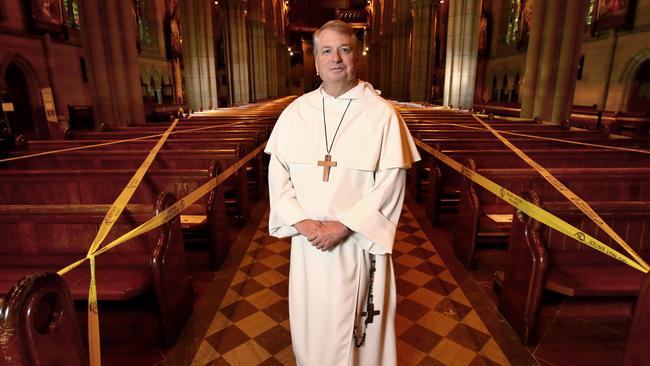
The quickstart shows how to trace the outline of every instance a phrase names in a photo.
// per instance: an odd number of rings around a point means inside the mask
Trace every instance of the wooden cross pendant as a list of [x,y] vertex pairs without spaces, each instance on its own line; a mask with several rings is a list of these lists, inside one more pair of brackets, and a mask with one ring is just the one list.
[[367,306],[367,310],[366,312],[362,312],[362,316],[366,316],[365,324],[368,324],[373,323],[373,317],[380,314],[380,310],[374,310],[374,303],[369,303]]
[[331,161],[331,155],[327,154],[325,156],[325,160],[323,161],[318,161],[318,166],[322,166],[324,167],[323,174],[323,181],[328,183],[330,170],[331,167],[335,167],[337,166],[337,162],[333,161]]

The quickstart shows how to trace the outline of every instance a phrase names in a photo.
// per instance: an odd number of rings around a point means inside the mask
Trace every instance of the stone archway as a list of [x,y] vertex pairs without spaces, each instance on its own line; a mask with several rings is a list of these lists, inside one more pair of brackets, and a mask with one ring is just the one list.
[[636,101],[639,85],[639,77],[643,77],[639,72],[644,72],[644,68],[648,67],[647,65],[650,60],[650,47],[646,47],[632,58],[627,64],[621,74],[619,79],[619,83],[623,84],[623,95],[619,104],[619,110],[624,111],[630,111],[631,103],[635,103]]
[[25,76],[20,68],[12,62],[5,71],[6,96],[2,99],[13,103],[13,111],[8,113],[8,118],[9,126],[12,132],[17,135],[22,134],[32,139],[36,133],[36,127],[33,121],[33,107],[30,98],[29,91]]
[[631,112],[646,113],[650,112],[650,60],[645,60],[639,67],[633,80],[629,95],[627,111]]
[[13,134],[22,134],[31,139],[36,138],[46,138],[49,134],[48,127],[45,121],[43,111],[43,104],[41,94],[41,88],[45,86],[38,78],[35,70],[31,63],[19,53],[6,56],[0,64],[0,91],[3,101],[8,101],[14,103],[14,111],[7,113],[9,125]]

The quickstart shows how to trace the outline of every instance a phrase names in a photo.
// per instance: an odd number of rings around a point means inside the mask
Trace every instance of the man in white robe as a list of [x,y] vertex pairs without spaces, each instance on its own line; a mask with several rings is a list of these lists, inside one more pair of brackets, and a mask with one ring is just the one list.
[[[343,22],[333,21],[325,24],[314,36],[316,68],[323,81],[320,88],[302,96],[289,105],[280,116],[264,152],[271,154],[269,169],[270,214],[269,223],[270,234],[277,237],[292,237],[289,285],[289,306],[292,344],[298,365],[320,366],[339,365],[396,365],[396,345],[394,325],[396,295],[391,253],[404,196],[405,172],[420,156],[403,121],[390,104],[380,97],[370,84],[356,79],[358,52],[354,31]],[[371,253],[375,263],[374,280],[370,283]],[[377,311],[367,314],[369,301]],[[368,298],[369,283],[372,286],[372,297]]]

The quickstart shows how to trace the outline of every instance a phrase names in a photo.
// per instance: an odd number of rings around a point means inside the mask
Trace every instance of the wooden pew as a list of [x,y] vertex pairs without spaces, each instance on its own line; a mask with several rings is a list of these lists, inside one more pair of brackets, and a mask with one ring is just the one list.
[[[478,131],[482,130],[487,132],[487,129],[481,124],[473,120],[471,121],[450,122],[442,121],[430,123],[425,122],[413,123],[407,123],[407,126],[411,134],[415,135],[419,133],[425,133],[429,130],[458,131]],[[567,131],[569,129],[562,125],[546,124],[537,124],[533,123],[527,124],[507,122],[504,122],[497,124],[490,122],[489,125],[499,131],[511,131],[516,132],[518,131],[529,132],[533,134],[537,131]]]
[[[510,129],[506,132],[509,132],[548,138],[563,139],[570,140],[578,138],[585,139],[589,138],[594,139],[605,139],[607,136],[597,131],[575,130],[547,129],[520,129]],[[432,138],[441,139],[458,139],[481,138],[486,138],[497,139],[489,130],[474,130],[458,128],[453,130],[447,129],[421,129],[415,130],[420,139]],[[504,136],[509,139],[513,137],[511,134]]]
[[623,364],[625,366],[632,366],[641,365],[647,362],[650,358],[650,349],[647,343],[650,338],[650,275],[645,274],[634,309],[633,320],[628,334]]
[[[231,148],[240,144],[244,145],[244,150],[251,150],[261,143],[257,138],[251,137],[226,137],[218,140],[207,138],[200,138],[186,139],[182,138],[167,140],[162,149],[171,150],[210,149]],[[21,151],[34,153],[39,152],[74,148],[102,144],[106,144],[116,140],[40,140],[38,141],[29,141],[25,147],[16,151]],[[102,146],[92,147],[92,150],[98,151],[109,150],[119,145],[121,149],[136,150],[151,150],[157,142],[159,138],[142,140],[121,142],[118,144],[113,144]]]
[[[528,149],[521,149],[532,159],[544,167],[553,168],[572,167],[576,168],[617,167],[622,165],[632,167],[650,167],[650,155],[624,151],[582,148],[568,148]],[[410,174],[417,175],[418,183],[410,188],[421,197],[425,199],[427,215],[433,224],[437,224],[439,215],[443,205],[442,198],[450,202],[459,196],[462,179],[461,175],[444,164],[440,164],[427,153],[422,153],[423,161]],[[473,150],[469,149],[455,150],[441,150],[444,154],[460,162],[470,159],[474,160],[479,167],[488,169],[509,168],[526,168],[530,166],[517,156],[510,150],[504,147],[500,149],[485,149]]]
[[[498,308],[514,330],[525,343],[533,343],[539,335],[537,326],[543,291],[547,290],[574,297],[618,297],[637,296],[644,280],[643,273],[616,260],[592,249],[544,225],[520,212],[515,211],[509,243],[503,285],[498,301]],[[625,202],[616,201],[612,202],[589,202],[593,209],[620,234],[623,239],[643,258],[648,259],[650,255],[647,245],[650,240],[650,231],[644,230],[650,222],[650,204],[646,201]],[[623,252],[616,244],[611,244],[606,235],[595,229],[595,225],[569,202],[542,202],[534,191],[523,192],[523,197],[599,240]]]
[[[193,298],[185,261],[185,256],[179,216],[164,225],[133,239],[101,255],[96,257],[98,300],[103,301],[127,301],[148,292],[155,293],[155,302],[149,306],[158,319],[160,339],[163,345],[171,346],[192,312]],[[5,239],[0,251],[0,294],[7,294],[12,286],[21,278],[33,272],[43,270],[56,271],[84,257],[108,209],[109,205],[0,205],[0,236]],[[158,199],[154,205],[128,205],[108,236],[106,243],[145,222],[177,200],[172,194],[164,193]],[[64,275],[73,299],[87,300],[89,285],[88,265],[82,265]]]
[[519,105],[514,107],[510,106],[502,106],[491,104],[474,104],[473,108],[484,113],[490,113],[502,116],[516,117],[520,117],[521,113],[521,109]]
[[[511,206],[497,197],[492,193],[475,184],[468,179],[464,179],[461,190],[456,232],[453,243],[455,252],[461,263],[471,268],[478,242],[507,242],[511,227],[509,222],[500,222],[493,219],[498,217],[489,215],[506,215],[512,212]],[[548,168],[549,172],[585,201],[650,201],[650,166],[643,168]],[[531,168],[526,169],[478,169],[477,172],[512,192],[519,192],[529,189],[534,189],[550,201],[566,201],[567,199]],[[475,170],[475,164],[471,160],[466,163],[470,169]]]
[[[99,170],[4,170],[0,176],[0,204],[111,204],[133,176],[133,169],[103,169]],[[130,202],[141,204],[151,202],[160,194],[167,191],[172,192],[179,198],[185,196],[221,172],[220,164],[215,160],[209,169],[150,169],[132,198]],[[196,215],[205,217],[205,222],[193,226],[196,228],[205,226],[208,230],[207,246],[210,258],[210,264],[213,269],[219,268],[226,258],[230,248],[225,212],[223,185],[219,185],[207,195],[183,211],[183,215]],[[250,213],[250,206],[244,208],[245,212]]]
[[[257,129],[235,129],[233,128],[226,130],[218,130],[214,129],[194,131],[185,131],[191,128],[179,129],[174,129],[167,139],[214,139],[218,140],[224,138],[252,138],[256,141],[262,142],[267,138],[268,134]],[[89,140],[93,141],[100,140],[123,140],[143,137],[146,136],[153,136],[165,133],[166,129],[142,129],[130,128],[124,130],[103,132],[83,131],[66,134],[66,140]],[[160,136],[156,137],[151,138],[157,140]]]
[[2,346],[0,346],[0,364],[8,366],[39,365],[57,365],[84,366],[88,364],[88,356],[83,344],[79,326],[75,314],[75,310],[69,290],[63,278],[55,273],[49,273],[40,271],[23,278],[16,283],[7,294],[0,308],[0,334],[2,334]]
[[[72,170],[95,169],[131,169],[135,171],[149,154],[149,150],[117,150],[120,146],[116,144],[115,149],[108,149],[99,154],[92,150],[79,150],[58,154],[46,155],[33,158],[10,161],[3,164],[5,168],[12,169],[49,170],[53,169]],[[244,155],[239,145],[234,148],[194,150],[161,150],[153,161],[150,169],[208,169],[213,161],[217,159],[222,167],[227,167],[241,159]],[[241,221],[247,218],[249,195],[249,190],[255,194],[256,199],[260,199],[265,185],[265,178],[264,163],[262,157],[258,157],[238,171],[234,177],[225,182],[224,191],[227,197],[227,204],[237,208],[237,220]],[[26,153],[10,153],[7,157],[20,157]]]
[[[468,138],[451,140],[442,138],[430,137],[423,137],[419,139],[429,145],[433,145],[437,144],[443,149],[496,149],[503,148],[504,144],[494,137],[490,138]],[[585,143],[632,148],[646,149],[650,146],[647,140],[643,139],[629,138],[601,138],[587,137],[585,138],[579,137],[577,138],[572,138],[571,141]],[[514,145],[521,149],[526,148],[550,148],[554,147],[559,148],[579,148],[582,146],[565,142],[507,136],[506,138]]]
[[610,133],[625,135],[642,138],[650,138],[649,132],[650,130],[650,115],[646,112],[645,114],[641,113],[635,113],[607,112],[603,113],[602,121],[603,127],[607,129]]

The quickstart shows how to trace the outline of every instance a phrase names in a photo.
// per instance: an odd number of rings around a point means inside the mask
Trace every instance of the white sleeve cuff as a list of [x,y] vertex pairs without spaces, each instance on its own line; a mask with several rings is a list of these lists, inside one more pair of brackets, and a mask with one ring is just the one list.
[[361,234],[357,232],[352,232],[349,237],[353,242],[363,250],[376,255],[382,255],[389,254],[389,252],[379,245],[377,245],[367,238]]
[[295,197],[287,197],[274,204],[271,210],[271,216],[269,222],[269,234],[279,238],[297,235],[298,231],[293,226],[294,224],[304,220],[309,219]]
[[[396,230],[396,225],[389,220],[377,210],[376,210],[363,200],[361,200],[353,207],[340,215],[339,220],[352,231],[360,234],[368,240],[381,247],[385,253],[392,253],[393,244]],[[362,244],[359,244],[363,248]]]

